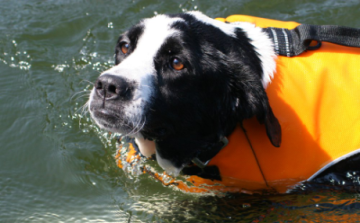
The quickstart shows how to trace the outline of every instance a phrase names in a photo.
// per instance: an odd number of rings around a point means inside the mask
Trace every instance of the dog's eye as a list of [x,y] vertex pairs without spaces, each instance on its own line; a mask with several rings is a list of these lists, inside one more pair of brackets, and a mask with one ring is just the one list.
[[127,54],[129,50],[129,46],[130,47],[128,43],[124,42],[125,43],[121,43],[120,48],[123,54]]
[[172,69],[173,68],[176,70],[182,70],[184,67],[184,65],[181,60],[177,58],[173,58],[171,62]]

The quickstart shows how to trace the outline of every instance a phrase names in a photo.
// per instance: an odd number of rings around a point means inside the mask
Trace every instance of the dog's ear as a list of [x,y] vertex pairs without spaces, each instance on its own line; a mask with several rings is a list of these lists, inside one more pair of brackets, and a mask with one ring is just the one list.
[[266,132],[269,139],[273,146],[278,147],[280,147],[281,141],[281,127],[270,106],[265,91],[264,91],[266,98],[267,99],[262,99],[263,103],[257,112],[258,113],[256,116],[258,120],[261,124],[265,124]]
[[231,85],[231,89],[232,95],[237,98],[235,103],[236,109],[235,108],[239,122],[241,122],[245,119],[250,118],[256,116],[258,120],[261,124],[265,124],[267,135],[269,139],[273,146],[279,147],[281,143],[281,127],[270,106],[266,92],[262,85],[260,80],[256,78],[256,75],[245,75],[240,79],[235,80]]
[[277,119],[274,115],[270,106],[268,106],[267,112],[265,116],[265,124],[267,135],[271,142],[275,147],[279,147],[281,143],[281,127]]

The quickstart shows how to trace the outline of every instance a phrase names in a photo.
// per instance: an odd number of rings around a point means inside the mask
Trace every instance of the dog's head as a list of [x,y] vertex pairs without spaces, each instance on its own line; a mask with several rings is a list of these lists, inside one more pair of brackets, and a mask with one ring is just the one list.
[[279,146],[281,139],[280,125],[271,110],[264,88],[268,84],[275,69],[274,52],[271,40],[259,29],[250,24],[227,24],[209,18],[198,12],[189,12],[184,14],[170,15],[160,15],[142,21],[120,36],[117,43],[115,55],[116,65],[100,75],[90,96],[89,107],[92,117],[100,127],[112,131],[144,138],[155,142],[157,158],[161,160],[162,166],[168,169],[173,168],[177,171],[169,171],[175,174],[203,151],[217,143],[225,136],[229,135],[238,123],[247,118],[256,116],[260,122],[264,123],[270,140],[274,146]]

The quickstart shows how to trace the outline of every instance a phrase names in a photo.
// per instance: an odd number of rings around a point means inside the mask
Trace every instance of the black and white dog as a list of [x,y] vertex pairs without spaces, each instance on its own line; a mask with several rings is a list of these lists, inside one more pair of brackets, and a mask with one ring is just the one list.
[[120,36],[117,43],[115,59],[116,65],[99,76],[90,95],[89,106],[91,116],[101,128],[135,137],[142,154],[148,157],[155,153],[158,162],[169,174],[178,175],[182,168],[186,166],[203,150],[216,144],[233,131],[237,124],[248,118],[256,116],[260,123],[264,123],[270,142],[277,147],[281,144],[281,128],[269,105],[265,89],[272,77],[276,67],[273,43],[261,29],[249,24],[227,24],[212,19],[199,12],[189,12],[184,14],[170,15],[159,15],[142,21]]

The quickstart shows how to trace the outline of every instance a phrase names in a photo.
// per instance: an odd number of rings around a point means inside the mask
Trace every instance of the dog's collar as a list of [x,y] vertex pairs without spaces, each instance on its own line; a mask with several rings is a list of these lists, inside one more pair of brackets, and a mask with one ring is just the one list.
[[[213,144],[206,149],[198,153],[196,157],[191,160],[193,164],[194,164],[199,167],[199,168],[204,169],[211,160],[212,158],[216,156],[218,152],[224,148],[228,144],[228,140],[227,137],[222,137],[222,139],[216,143]],[[122,136],[118,138],[119,142],[123,141],[127,143],[132,143],[132,144],[137,152],[142,156],[143,156],[140,151],[137,144],[136,145],[135,139],[127,136]]]
[[202,169],[205,168],[212,158],[216,156],[218,152],[224,148],[228,143],[228,141],[227,137],[223,137],[220,141],[214,144],[209,148],[205,150],[200,152],[196,157],[191,160],[192,162],[200,168]]

